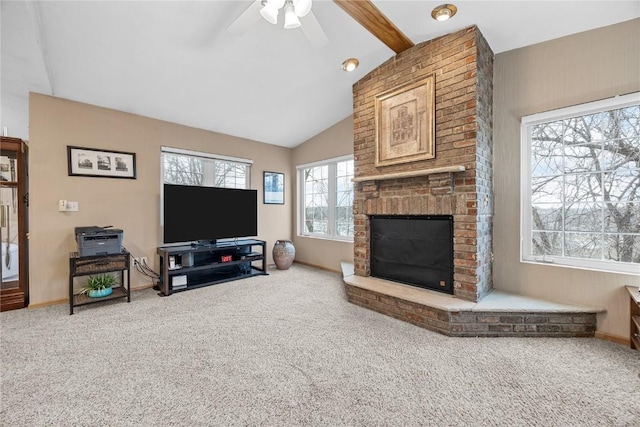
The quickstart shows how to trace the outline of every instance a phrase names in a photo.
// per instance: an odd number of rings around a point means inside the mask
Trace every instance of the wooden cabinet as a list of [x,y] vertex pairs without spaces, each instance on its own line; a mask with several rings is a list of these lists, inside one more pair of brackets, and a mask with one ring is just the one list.
[[28,146],[23,140],[15,138],[0,137],[0,242],[1,248],[0,271],[1,275],[0,290],[0,311],[23,308],[28,305],[28,251],[27,242],[28,230],[28,172],[27,163]]
[[634,287],[628,286],[627,289],[630,295],[630,344],[631,348],[635,349],[640,350],[640,293],[638,287]]

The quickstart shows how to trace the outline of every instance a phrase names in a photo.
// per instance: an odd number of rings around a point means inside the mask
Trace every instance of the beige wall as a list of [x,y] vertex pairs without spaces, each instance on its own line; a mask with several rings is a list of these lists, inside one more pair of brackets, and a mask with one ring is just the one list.
[[[68,253],[77,249],[73,231],[75,226],[110,225],[124,230],[124,244],[135,257],[146,256],[155,270],[159,270],[156,247],[162,244],[161,228],[159,224],[160,200],[160,146],[169,146],[249,159],[253,160],[251,188],[258,189],[259,238],[267,241],[268,262],[271,263],[271,249],[276,239],[291,239],[292,207],[292,190],[295,184],[290,149],[229,136],[66,100],[32,93],[30,99],[30,306],[68,298]],[[137,157],[137,179],[113,179],[67,176],[67,145],[135,152]],[[262,179],[264,170],[285,172],[285,205],[266,205],[262,203]],[[59,199],[79,201],[79,212],[58,213],[57,204]],[[132,272],[132,288],[151,285],[150,280]]]
[[520,210],[520,121],[523,116],[601,99],[640,90],[640,20],[635,20],[495,55],[494,75],[494,180],[495,200],[494,231],[494,288],[566,303],[574,303],[604,308],[608,311],[598,317],[598,330],[603,333],[629,338],[629,302],[623,285],[640,285],[640,277],[636,276],[605,273],[552,266],[526,264],[519,262]]
[[[293,152],[291,169],[295,171],[295,166],[347,155],[353,155],[353,117],[349,116],[316,136],[295,148]],[[294,204],[292,208],[293,219],[291,232],[294,236],[294,244],[296,248],[296,261],[340,272],[340,261],[344,260],[353,263],[353,243],[316,238],[304,237],[297,234],[296,210],[297,192],[294,196]]]

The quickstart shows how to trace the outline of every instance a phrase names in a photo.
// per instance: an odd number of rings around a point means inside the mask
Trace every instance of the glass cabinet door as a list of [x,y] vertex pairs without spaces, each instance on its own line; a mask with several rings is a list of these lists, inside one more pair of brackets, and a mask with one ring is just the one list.
[[27,235],[27,177],[25,164],[26,160],[27,146],[21,139],[1,137],[0,150],[0,272],[1,276],[0,289],[0,311],[26,307],[28,300],[28,279],[26,258],[28,253],[26,249]]
[[18,196],[18,175],[17,152],[7,152],[3,150],[0,160],[0,181],[2,181],[2,186],[0,189],[0,225],[1,249],[0,266],[2,281],[1,289],[19,288],[19,234],[18,211],[19,207]]

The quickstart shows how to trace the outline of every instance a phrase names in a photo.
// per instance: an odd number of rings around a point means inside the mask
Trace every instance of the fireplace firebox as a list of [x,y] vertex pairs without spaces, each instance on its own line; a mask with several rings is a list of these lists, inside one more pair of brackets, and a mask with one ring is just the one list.
[[453,216],[449,215],[370,215],[370,222],[371,239],[370,243],[371,263],[371,275],[376,277],[436,291],[453,294]]

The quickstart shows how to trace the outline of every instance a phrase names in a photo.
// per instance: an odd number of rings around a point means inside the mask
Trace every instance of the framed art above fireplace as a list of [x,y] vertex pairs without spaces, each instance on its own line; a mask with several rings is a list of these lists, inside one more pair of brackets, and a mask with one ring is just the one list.
[[375,157],[375,166],[383,166],[435,158],[434,124],[435,100],[435,75],[429,75],[423,79],[400,86],[384,92],[375,97],[376,144]]

